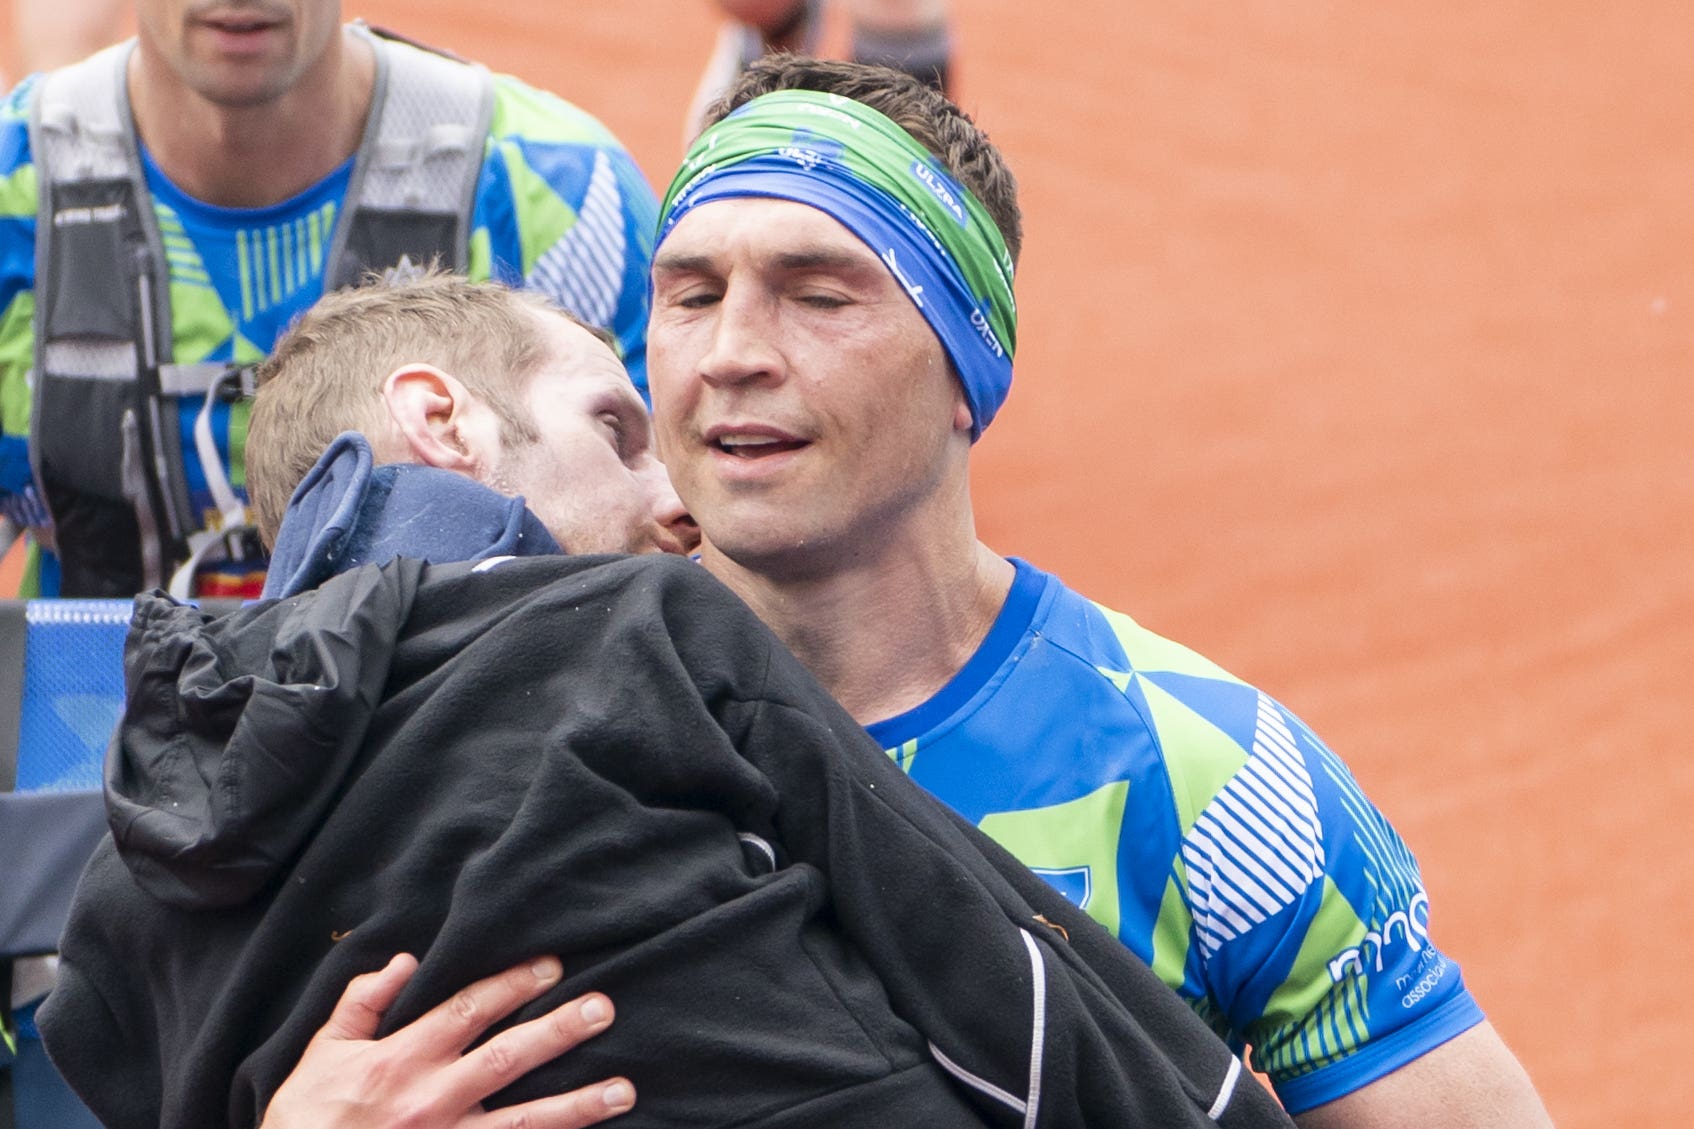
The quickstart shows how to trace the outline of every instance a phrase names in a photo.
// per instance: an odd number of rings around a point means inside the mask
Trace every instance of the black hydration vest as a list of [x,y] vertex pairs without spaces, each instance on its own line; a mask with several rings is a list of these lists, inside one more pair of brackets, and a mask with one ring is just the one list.
[[[29,133],[39,186],[30,454],[37,489],[51,516],[64,596],[127,596],[176,578],[172,591],[186,597],[197,562],[226,558],[249,525],[207,434],[199,449],[220,512],[210,524],[189,510],[177,399],[250,396],[251,374],[224,364],[174,364],[168,264],[139,156],[124,76],[133,40],[41,78]],[[372,103],[325,271],[325,290],[355,283],[369,271],[404,263],[466,266],[470,219],[492,114],[493,84],[487,70],[354,24],[373,47],[377,64]]]

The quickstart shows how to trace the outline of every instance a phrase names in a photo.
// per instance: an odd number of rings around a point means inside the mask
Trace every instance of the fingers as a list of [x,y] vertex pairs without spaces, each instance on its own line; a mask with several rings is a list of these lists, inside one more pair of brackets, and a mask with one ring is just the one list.
[[479,1129],[583,1129],[624,1113],[634,1106],[635,1090],[629,1080],[618,1078],[588,1086],[572,1092],[488,1113],[479,1124]]
[[459,1054],[492,1025],[557,984],[562,974],[561,964],[556,957],[544,956],[472,984],[422,1016],[395,1036],[421,1055],[440,1057]]
[[[615,1016],[610,999],[596,992],[566,1002],[548,1013],[503,1032],[455,1062],[444,1076],[444,1092],[449,1104],[470,1104],[482,1100],[607,1028]],[[589,1103],[588,1088],[563,1096]]]
[[393,957],[383,969],[356,977],[349,982],[328,1021],[314,1038],[367,1040],[374,1038],[382,1018],[418,967],[416,959],[409,954],[402,953]]
[[271,1098],[263,1120],[267,1129],[387,1129],[402,1125],[418,1129],[581,1129],[625,1112],[634,1105],[635,1091],[626,1079],[613,1079],[505,1109],[483,1112],[481,1103],[519,1078],[610,1026],[614,1015],[610,1000],[594,992],[500,1033],[468,1054],[462,1052],[492,1025],[558,984],[563,970],[557,958],[545,957],[473,984],[406,1027],[380,1040],[374,1037],[384,1015],[417,970],[417,960],[401,954],[377,972],[358,977],[346,988],[329,1023],[314,1036],[299,1064]]

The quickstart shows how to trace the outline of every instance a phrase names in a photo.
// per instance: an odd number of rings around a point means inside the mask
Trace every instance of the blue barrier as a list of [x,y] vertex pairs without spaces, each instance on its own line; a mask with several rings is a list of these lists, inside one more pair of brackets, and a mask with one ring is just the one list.
[[[0,874],[0,965],[33,960],[37,974],[56,946],[81,869],[106,829],[101,790],[105,749],[123,709],[122,651],[131,611],[130,600],[36,600],[0,602]],[[32,1021],[36,999],[0,999],[0,1008],[17,1003],[15,1060],[9,1066],[15,1129],[98,1129],[98,1122],[74,1098],[46,1060]]]

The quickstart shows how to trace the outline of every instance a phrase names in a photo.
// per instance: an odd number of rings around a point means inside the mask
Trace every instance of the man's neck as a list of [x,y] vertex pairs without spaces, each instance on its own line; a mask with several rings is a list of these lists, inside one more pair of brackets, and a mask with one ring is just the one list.
[[360,144],[374,89],[376,59],[367,41],[346,29],[313,68],[281,96],[255,105],[230,107],[209,101],[184,85],[175,75],[137,50],[129,58],[128,89],[136,131],[164,175],[181,190],[204,203],[233,208],[266,207],[291,198],[327,176],[352,155]]
[[975,539],[973,532],[963,544],[947,547],[932,543],[916,552],[880,552],[873,561],[847,563],[822,575],[784,579],[743,569],[705,546],[704,563],[751,606],[854,718],[865,726],[899,715],[927,701],[961,669],[979,647],[1005,602],[1016,571],[1012,564]]

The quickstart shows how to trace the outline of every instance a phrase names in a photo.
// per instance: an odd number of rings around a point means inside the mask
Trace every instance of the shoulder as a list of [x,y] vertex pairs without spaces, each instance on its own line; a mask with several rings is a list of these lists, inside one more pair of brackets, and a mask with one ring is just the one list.
[[29,124],[34,94],[38,87],[40,76],[31,76],[7,93],[0,101],[0,215],[13,214],[12,204],[21,174],[28,176],[30,187],[30,210],[33,211],[33,160],[30,147]]
[[1134,704],[1148,730],[1170,781],[1181,825],[1190,828],[1200,812],[1247,761],[1263,719],[1262,692],[1193,649],[1145,627],[1130,616],[1055,583],[1056,591],[1037,626],[1054,645],[1067,651],[1113,685]]
[[39,87],[41,74],[31,74],[0,96],[0,123],[10,123],[13,119],[27,121],[30,106],[35,92]]
[[511,75],[492,73],[481,65],[389,33],[369,33],[369,39],[386,58],[388,67],[406,66],[427,81],[432,74],[440,81],[447,75],[479,74],[485,76],[492,99],[489,135],[491,143],[510,140],[534,143],[578,144],[622,149],[617,139],[595,116],[561,97],[531,85]]
[[[51,71],[31,74],[0,99],[0,218],[34,210],[37,192],[37,171],[45,155],[35,149],[33,134],[37,118],[50,125],[55,136],[65,137],[75,153],[98,152],[105,160],[118,148],[110,142],[116,132],[130,127],[123,119],[118,95],[125,61],[135,41],[126,40],[107,47],[79,61]],[[76,162],[66,161],[68,172]]]
[[579,672],[587,665],[625,687],[663,684],[681,669],[690,671],[698,686],[731,684],[744,690],[762,685],[779,659],[779,643],[747,606],[700,564],[677,555],[529,557],[428,566],[412,607],[409,634],[448,653],[459,653],[470,639],[492,638],[498,651],[521,655],[570,655],[569,670]]
[[[522,238],[525,276],[541,252],[574,228],[585,212],[626,231],[625,236],[644,235],[655,224],[656,199],[630,152],[598,119],[581,108],[509,76],[494,76],[494,97],[483,182],[477,203],[482,222],[500,237],[503,213],[514,211],[517,231],[504,233],[507,239]],[[634,255],[616,265],[633,269],[645,289],[644,258]],[[567,307],[608,325],[611,313],[587,311],[566,300]]]
[[532,86],[510,75],[495,75],[493,116],[490,131],[492,141],[518,140],[542,144],[571,144],[620,149],[624,147],[608,128],[594,115],[559,96]]
[[[31,305],[17,303],[20,295],[34,288],[36,217],[39,201],[38,179],[29,137],[30,106],[35,80],[27,79],[0,101],[0,336],[0,368],[15,360],[19,372],[28,367],[26,335],[16,331],[27,324]],[[9,431],[17,423],[8,416]]]
[[1068,588],[1063,588],[1064,596],[1060,599],[1077,610],[1074,614],[1091,616],[1121,651],[1128,665],[1138,672],[1186,677],[1246,687],[1244,682],[1215,662],[1190,647],[1146,627],[1128,615],[1082,595]]
[[1240,679],[1196,651],[1146,627],[1130,616],[1084,595],[1051,574],[1023,565],[1043,586],[1034,628],[1050,642],[1067,650],[1083,662],[1113,667],[1125,673],[1187,677],[1245,687]]

